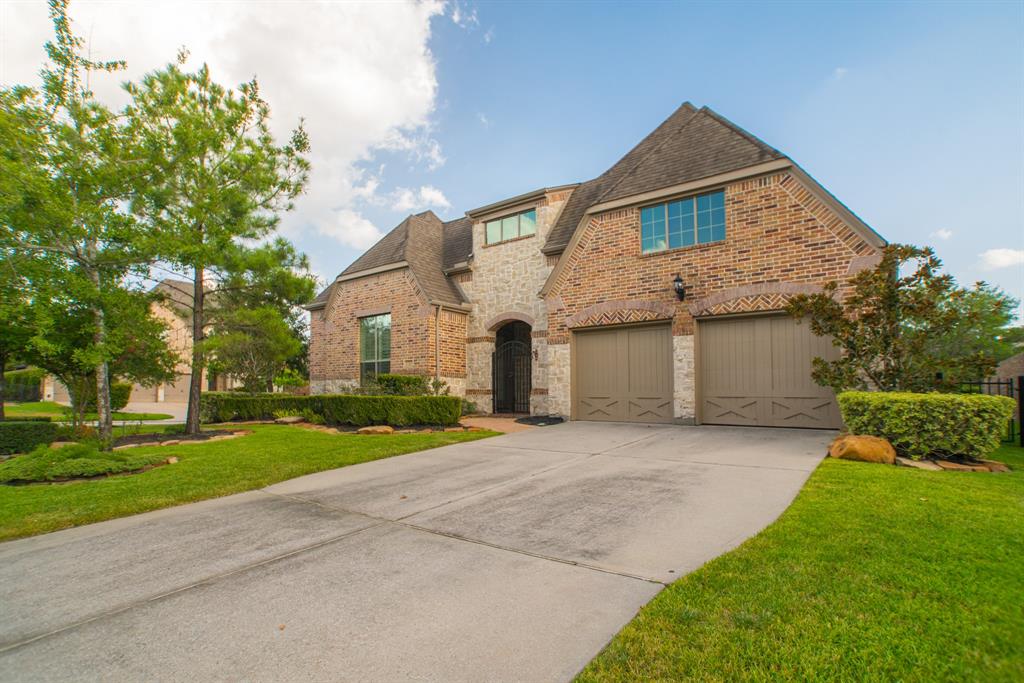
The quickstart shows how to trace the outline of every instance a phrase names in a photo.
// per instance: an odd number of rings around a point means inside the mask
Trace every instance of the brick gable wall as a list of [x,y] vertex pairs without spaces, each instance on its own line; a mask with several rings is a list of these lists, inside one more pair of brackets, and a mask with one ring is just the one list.
[[[853,270],[870,264],[877,251],[819,201],[791,174],[782,172],[726,185],[726,240],[650,254],[640,253],[640,207],[613,210],[591,217],[573,251],[562,256],[568,260],[546,296],[549,353],[561,363],[568,364],[571,329],[577,325],[601,325],[643,319],[671,319],[676,371],[676,417],[685,419],[693,417],[693,340],[695,316],[782,309],[791,295],[846,276]],[[568,367],[552,369],[550,405],[553,411],[568,415],[570,408]],[[687,288],[685,302],[677,300],[671,282],[679,272]],[[651,307],[671,307],[671,316],[651,314]],[[602,310],[602,305],[615,300],[623,302],[616,311]]]

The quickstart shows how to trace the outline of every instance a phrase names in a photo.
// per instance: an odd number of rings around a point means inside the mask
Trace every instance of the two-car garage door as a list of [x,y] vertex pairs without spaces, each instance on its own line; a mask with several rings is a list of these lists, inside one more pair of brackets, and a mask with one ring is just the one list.
[[[837,351],[828,340],[813,335],[807,326],[781,314],[705,320],[698,323],[696,370],[698,383],[699,418],[703,424],[835,428],[841,424],[833,393],[815,384],[810,375],[813,357],[835,358]],[[672,422],[674,377],[671,328],[666,324],[578,331],[574,335],[573,368],[573,411],[575,419],[647,422]]]

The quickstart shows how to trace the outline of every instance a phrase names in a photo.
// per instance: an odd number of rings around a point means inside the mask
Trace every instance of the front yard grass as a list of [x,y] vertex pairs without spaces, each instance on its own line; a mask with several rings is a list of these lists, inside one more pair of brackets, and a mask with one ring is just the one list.
[[790,508],[761,534],[668,587],[638,614],[579,676],[578,681],[697,680],[813,680],[1024,681],[1024,449],[1006,446],[990,456],[1015,468],[1010,474],[923,471],[828,459],[815,472]]
[[[50,417],[55,421],[69,418],[70,408],[50,401],[41,401],[37,402],[17,403],[4,403],[5,418],[9,420],[16,420],[20,417]],[[111,419],[118,421],[146,421],[171,419],[172,415],[160,413],[148,413],[114,412]],[[94,421],[98,418],[96,413],[86,413],[84,419],[88,421]]]
[[0,540],[7,540],[259,488],[284,480],[311,473],[445,445],[493,436],[494,432],[439,432],[373,436],[350,434],[330,434],[293,427],[272,425],[245,425],[253,434],[235,439],[196,444],[136,448],[126,452],[138,455],[156,452],[166,457],[177,456],[180,462],[135,475],[117,476],[98,480],[47,485],[0,486]]

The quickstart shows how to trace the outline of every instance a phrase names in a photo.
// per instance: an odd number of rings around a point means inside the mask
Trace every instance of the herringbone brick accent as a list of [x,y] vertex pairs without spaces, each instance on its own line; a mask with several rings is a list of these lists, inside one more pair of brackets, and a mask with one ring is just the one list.
[[672,316],[666,316],[656,311],[633,309],[599,313],[582,319],[573,327],[585,327],[620,324],[645,322],[662,319],[670,320]]
[[721,315],[737,313],[784,310],[791,296],[784,294],[759,294],[757,295],[741,297],[710,306],[700,311],[697,315],[706,316]]

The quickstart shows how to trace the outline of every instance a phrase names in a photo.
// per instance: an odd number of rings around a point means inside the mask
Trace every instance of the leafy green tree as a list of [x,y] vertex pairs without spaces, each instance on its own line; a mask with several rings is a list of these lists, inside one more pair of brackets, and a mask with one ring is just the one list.
[[[961,382],[990,376],[996,362],[983,338],[993,334],[991,311],[978,303],[994,296],[988,289],[960,289],[949,274],[940,274],[942,264],[931,249],[904,245],[888,245],[877,268],[861,271],[844,283],[829,282],[822,293],[796,296],[790,302],[787,312],[799,319],[806,318],[814,334],[829,336],[843,354],[837,361],[814,358],[812,376],[818,384],[840,391],[853,388],[886,391],[955,390]],[[956,339],[973,341],[966,348],[951,342]]]
[[27,293],[26,280],[20,273],[17,265],[17,255],[7,249],[0,249],[0,422],[4,419],[3,397],[6,389],[6,381],[4,375],[8,362],[16,355],[23,357],[32,334],[30,301]]
[[[1015,354],[1010,325],[1014,320],[1018,301],[999,289],[984,282],[978,282],[972,288],[960,290],[959,296],[953,296],[940,304],[953,314],[953,323],[948,330],[929,340],[926,352],[935,359],[940,372],[947,373],[952,371],[945,366],[945,359],[982,354],[997,362]],[[980,379],[981,375],[964,379]]]
[[120,70],[124,62],[95,62],[82,55],[83,41],[72,32],[67,12],[68,0],[50,0],[50,12],[55,32],[54,40],[45,44],[49,61],[42,71],[42,87],[38,90],[21,86],[0,90],[0,153],[4,172],[12,174],[3,181],[4,200],[0,202],[0,245],[21,254],[46,259],[49,278],[57,279],[68,298],[90,319],[89,336],[79,339],[78,362],[91,366],[99,387],[98,407],[100,436],[109,443],[112,431],[109,391],[110,375],[110,310],[103,304],[108,294],[123,287],[125,276],[146,266],[152,258],[144,246],[148,239],[124,209],[134,172],[125,130],[114,113],[95,100],[88,84],[93,74]]
[[291,209],[293,199],[301,193],[308,177],[308,138],[300,123],[287,144],[279,145],[269,131],[270,111],[255,80],[241,85],[236,92],[214,82],[205,64],[193,74],[181,70],[188,56],[182,53],[177,62],[145,77],[140,84],[126,86],[133,99],[127,113],[133,138],[146,155],[148,174],[138,186],[132,205],[152,233],[160,235],[162,257],[189,275],[193,283],[192,319],[193,351],[186,431],[193,434],[199,431],[199,401],[202,389],[203,341],[208,324],[206,303],[209,273],[222,270],[227,281],[250,269],[258,257],[247,245],[271,235],[279,221],[279,213]]
[[269,306],[253,309],[238,309],[223,317],[214,329],[214,333],[204,342],[205,350],[213,360],[212,367],[218,371],[238,378],[247,392],[254,393],[272,390],[274,380],[284,368],[286,360],[301,351],[301,345],[294,337],[288,324],[277,309]]
[[[98,385],[90,343],[93,337],[94,321],[91,306],[65,291],[60,280],[47,286],[34,283],[32,309],[32,336],[23,351],[23,359],[53,375],[67,387],[71,396],[74,422],[81,423],[84,412],[98,397]],[[106,294],[105,307],[108,311],[109,332],[106,342],[110,375],[129,382],[150,386],[174,378],[176,356],[168,347],[164,338],[166,327],[150,313],[151,296],[127,290],[115,290]]]

